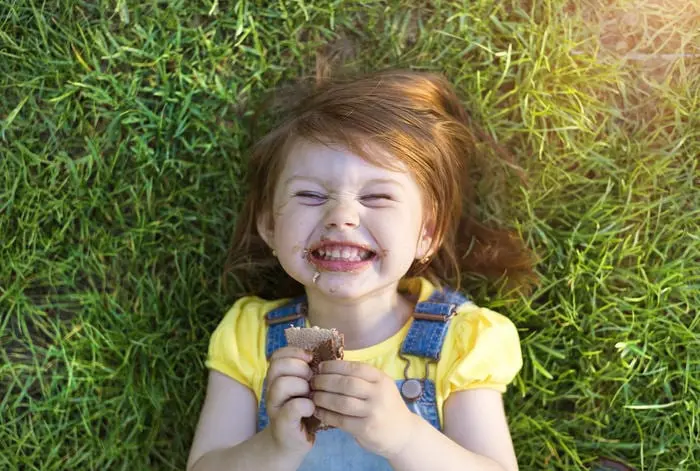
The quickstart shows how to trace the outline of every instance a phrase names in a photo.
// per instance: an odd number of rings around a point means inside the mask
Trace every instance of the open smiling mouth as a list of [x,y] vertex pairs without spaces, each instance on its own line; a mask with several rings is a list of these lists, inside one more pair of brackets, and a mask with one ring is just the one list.
[[328,271],[356,271],[368,267],[377,257],[377,252],[361,246],[342,244],[325,244],[308,251],[308,261],[321,270]]

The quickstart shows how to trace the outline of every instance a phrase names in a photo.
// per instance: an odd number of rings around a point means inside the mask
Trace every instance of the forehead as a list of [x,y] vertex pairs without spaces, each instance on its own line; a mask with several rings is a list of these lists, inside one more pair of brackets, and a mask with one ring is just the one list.
[[326,144],[303,139],[299,139],[290,146],[282,174],[283,181],[296,176],[313,177],[335,183],[361,183],[367,180],[382,179],[390,179],[402,184],[415,183],[406,165],[378,145],[370,144],[365,145],[365,155],[361,156],[338,144]]

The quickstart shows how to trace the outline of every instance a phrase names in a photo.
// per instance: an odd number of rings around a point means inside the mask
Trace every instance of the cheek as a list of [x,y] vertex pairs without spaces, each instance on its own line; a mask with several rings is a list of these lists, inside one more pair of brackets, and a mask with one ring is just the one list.
[[312,227],[312,217],[304,211],[297,208],[289,208],[276,214],[275,233],[275,240],[279,247],[288,246],[298,244],[307,238]]
[[402,211],[389,211],[376,213],[372,219],[372,225],[376,228],[381,228],[380,233],[380,242],[385,248],[394,252],[408,250],[415,251],[416,246],[422,225],[418,214],[409,210]]

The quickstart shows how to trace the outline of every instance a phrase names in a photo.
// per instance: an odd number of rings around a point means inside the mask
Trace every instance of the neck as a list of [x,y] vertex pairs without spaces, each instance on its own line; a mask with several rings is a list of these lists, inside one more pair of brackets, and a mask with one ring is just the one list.
[[308,306],[308,318],[311,325],[323,328],[335,328],[344,335],[346,349],[353,350],[372,346],[390,337],[401,329],[411,316],[413,309],[413,304],[398,292],[398,284],[394,284],[361,300],[348,301],[331,298],[315,290],[307,290]]

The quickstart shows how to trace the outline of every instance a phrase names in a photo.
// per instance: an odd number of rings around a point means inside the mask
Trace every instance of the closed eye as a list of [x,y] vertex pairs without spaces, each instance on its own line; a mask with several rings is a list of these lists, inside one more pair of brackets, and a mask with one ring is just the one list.
[[368,203],[371,205],[376,205],[385,203],[395,200],[391,195],[387,194],[377,193],[379,194],[371,194],[363,196],[359,199],[364,203]]
[[299,191],[294,194],[294,197],[301,199],[302,204],[311,205],[318,205],[322,204],[328,200],[328,196],[320,193],[307,191]]
[[393,200],[392,196],[388,194],[369,194],[371,195],[362,196],[361,199],[366,200],[378,200],[382,199]]

